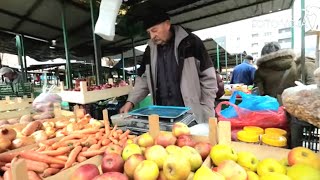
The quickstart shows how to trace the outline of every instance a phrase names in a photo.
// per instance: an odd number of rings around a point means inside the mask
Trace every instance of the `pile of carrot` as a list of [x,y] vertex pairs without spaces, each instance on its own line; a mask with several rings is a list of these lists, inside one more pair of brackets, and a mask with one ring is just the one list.
[[117,145],[121,147],[124,147],[127,141],[136,137],[135,135],[130,135],[130,130],[123,131],[115,126],[110,128],[92,129],[85,129],[77,131],[74,133],[64,137],[59,140],[55,139],[52,139],[39,143],[37,147],[27,151],[0,154],[0,166],[3,171],[11,172],[10,170],[12,161],[17,157],[21,159],[25,159],[27,166],[27,170],[35,172],[40,177],[45,178],[84,161],[94,156],[101,155],[104,153],[108,146],[113,145]]

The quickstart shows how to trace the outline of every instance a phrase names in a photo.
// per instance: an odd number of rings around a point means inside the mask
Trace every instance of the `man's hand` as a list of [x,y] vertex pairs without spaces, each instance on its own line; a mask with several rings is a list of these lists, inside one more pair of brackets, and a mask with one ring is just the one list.
[[133,107],[134,106],[132,102],[126,102],[126,104],[121,108],[119,112],[122,113],[128,113]]

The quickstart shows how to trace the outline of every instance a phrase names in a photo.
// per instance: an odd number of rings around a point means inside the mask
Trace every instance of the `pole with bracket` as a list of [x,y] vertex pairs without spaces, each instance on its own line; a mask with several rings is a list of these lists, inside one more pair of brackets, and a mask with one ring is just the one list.
[[96,5],[96,1],[94,0],[90,0],[90,6],[91,22],[92,34],[93,38],[94,52],[95,68],[96,84],[99,85],[103,83],[102,80],[101,60],[101,48],[100,39],[94,32],[95,26],[98,16]]
[[23,35],[20,36],[21,40],[21,45],[22,55],[24,62],[24,70],[25,82],[27,82],[27,62],[25,53],[24,40],[23,41],[24,37]]
[[228,61],[227,52],[225,49],[225,65],[226,73],[226,77],[228,77]]
[[24,65],[22,57],[22,52],[21,43],[21,39],[20,35],[16,35],[16,45],[18,53],[18,60],[21,67],[22,76],[23,82],[26,82],[24,70]]
[[121,56],[122,64],[123,78],[124,82],[126,80],[125,69],[124,55],[123,51],[121,51]]
[[70,59],[69,54],[68,39],[68,35],[66,25],[66,16],[65,1],[63,0],[61,2],[62,12],[61,16],[62,22],[63,35],[64,39],[64,44],[66,60],[66,73],[65,71],[66,77],[66,83],[67,89],[72,89],[72,71]]
[[132,45],[132,49],[134,61],[134,65],[135,77],[137,76],[137,64],[135,51],[134,38],[133,36],[131,39]]
[[301,0],[301,79],[302,83],[306,84],[305,83],[305,72],[304,74],[305,70],[305,0]]
[[291,9],[291,48],[294,49],[294,1],[293,1]]
[[220,45],[216,44],[216,48],[217,58],[217,68],[219,72],[221,72],[220,69],[220,55],[219,57],[220,53],[219,50],[219,46]]

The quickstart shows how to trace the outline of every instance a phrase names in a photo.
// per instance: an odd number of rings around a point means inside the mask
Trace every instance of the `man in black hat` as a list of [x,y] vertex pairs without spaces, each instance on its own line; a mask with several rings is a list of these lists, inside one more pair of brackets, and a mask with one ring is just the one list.
[[121,109],[120,112],[123,113],[130,111],[134,105],[143,100],[150,92],[153,98],[153,103],[157,105],[172,106],[186,106],[190,107],[192,112],[196,115],[198,123],[207,122],[209,117],[214,117],[214,105],[217,89],[216,73],[211,60],[200,38],[193,34],[188,32],[180,26],[175,25],[171,25],[169,16],[165,12],[159,11],[152,11],[144,21],[144,26],[150,37],[147,47],[143,56],[143,61],[138,71],[134,89],[129,95],[127,102]]
[[243,62],[235,67],[232,73],[232,76],[230,84],[237,84],[242,83],[245,85],[253,85],[254,83],[254,77],[256,69],[252,64],[253,64],[253,57],[249,55],[246,55],[244,58]]

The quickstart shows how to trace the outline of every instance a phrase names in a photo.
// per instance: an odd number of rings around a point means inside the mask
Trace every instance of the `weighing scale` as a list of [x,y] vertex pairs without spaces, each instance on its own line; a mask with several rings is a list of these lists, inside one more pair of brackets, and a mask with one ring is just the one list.
[[136,134],[138,135],[143,133],[148,132],[149,128],[148,116],[153,114],[157,114],[160,118],[159,120],[160,130],[165,131],[171,131],[174,123],[178,122],[182,122],[190,127],[196,125],[196,118],[194,114],[187,112],[191,109],[187,107],[164,106],[150,106],[138,109],[137,109],[127,114],[118,114],[110,117],[113,124],[117,124],[118,127],[124,130],[127,129],[131,130],[132,134]]

